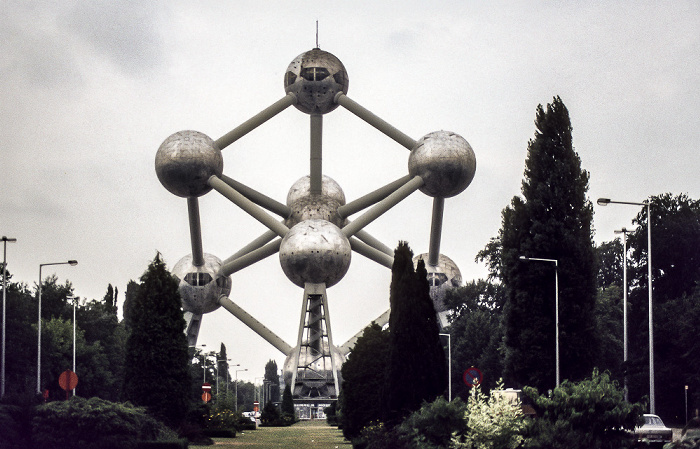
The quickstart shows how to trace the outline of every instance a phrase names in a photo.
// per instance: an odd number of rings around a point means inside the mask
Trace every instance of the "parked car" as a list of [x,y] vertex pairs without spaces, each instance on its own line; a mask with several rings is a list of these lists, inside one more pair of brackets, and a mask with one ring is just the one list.
[[672,429],[666,427],[659,416],[652,414],[643,414],[644,424],[635,428],[635,435],[638,447],[662,447],[663,445],[672,441]]

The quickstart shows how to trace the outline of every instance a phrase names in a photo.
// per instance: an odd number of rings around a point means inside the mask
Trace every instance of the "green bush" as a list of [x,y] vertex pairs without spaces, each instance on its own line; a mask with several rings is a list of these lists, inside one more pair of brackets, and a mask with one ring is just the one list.
[[161,423],[147,413],[145,408],[127,404],[114,403],[94,397],[89,399],[74,397],[69,400],[54,402],[37,407],[32,423],[32,437],[33,447],[37,449],[85,449],[98,447],[102,449],[134,449],[139,441],[150,440],[174,439],[176,435]]
[[[481,391],[480,387],[476,386],[472,390],[464,415],[466,430],[460,435],[455,435],[452,447],[468,449],[512,449],[520,446],[524,439],[524,432],[526,424],[519,399],[514,401],[494,390],[488,396]],[[498,381],[497,390],[503,390],[502,382]]]
[[30,425],[32,412],[30,407],[23,407],[12,405],[8,405],[0,404],[0,441],[0,449],[7,449],[14,448],[29,447],[29,443]]
[[628,431],[632,431],[641,418],[644,408],[643,404],[631,404],[624,401],[624,393],[617,382],[611,380],[608,373],[600,373],[595,368],[591,378],[576,383],[565,381],[548,396],[540,396],[535,388],[524,387],[523,392],[532,399],[538,418],[532,421],[527,430],[526,448],[570,449],[585,448],[615,449],[630,447],[634,440],[629,437]]
[[143,441],[137,443],[136,449],[188,449],[188,443],[187,439],[177,439],[179,440],[165,441]]
[[449,403],[444,397],[440,397],[431,403],[424,403],[421,409],[408,416],[396,429],[401,439],[417,449],[435,449],[448,447],[454,433],[463,434],[466,429],[466,423],[464,418],[467,406],[459,398]]

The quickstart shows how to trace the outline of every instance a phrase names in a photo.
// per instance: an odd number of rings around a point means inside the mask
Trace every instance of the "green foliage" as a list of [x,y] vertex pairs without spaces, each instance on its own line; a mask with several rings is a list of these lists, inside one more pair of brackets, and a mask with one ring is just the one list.
[[522,410],[520,401],[513,400],[498,391],[503,389],[502,382],[496,385],[498,390],[492,390],[490,395],[484,394],[479,386],[473,388],[464,415],[467,429],[460,435],[456,435],[453,441],[453,447],[459,449],[513,449],[519,447],[524,440],[524,431],[526,424]]
[[361,430],[371,422],[381,420],[382,416],[383,394],[385,383],[384,374],[389,352],[389,331],[383,331],[379,325],[372,322],[358,339],[347,361],[343,364],[341,372],[343,381],[340,400],[342,429],[345,437],[350,440],[359,436]]
[[279,380],[278,369],[277,364],[275,360],[270,359],[265,365],[265,369],[264,380],[271,382],[269,389],[269,400],[273,402],[280,402],[280,385]]
[[548,396],[539,395],[535,388],[526,387],[522,390],[532,401],[538,417],[533,421],[528,431],[529,440],[525,446],[530,448],[575,449],[593,448],[610,449],[628,447],[630,440],[629,435],[624,431],[632,431],[641,418],[644,406],[638,403],[632,404],[624,401],[624,394],[617,382],[611,380],[608,373],[599,373],[596,368],[590,378],[576,383],[565,381]]
[[125,386],[126,397],[134,403],[148,407],[154,414],[173,427],[179,425],[187,413],[191,403],[188,397],[190,389],[189,363],[190,359],[184,330],[185,326],[178,289],[178,283],[167,270],[164,263],[158,254],[141,277],[141,283],[131,306],[132,320],[130,333],[126,343]]
[[454,434],[463,434],[466,430],[466,422],[464,418],[467,409],[467,405],[459,399],[449,402],[444,397],[440,397],[431,403],[424,403],[421,409],[408,416],[396,429],[401,441],[417,449],[436,449],[448,447]]
[[447,372],[447,365],[443,348],[439,338],[439,328],[433,304],[429,294],[427,274],[423,260],[419,261],[414,271],[413,254],[407,243],[401,242],[395,251],[390,290],[390,301],[391,313],[389,321],[390,335],[390,348],[385,390],[386,396],[383,420],[390,428],[412,412],[418,410],[424,401],[432,401],[446,390]]
[[560,344],[565,350],[561,354],[562,378],[575,379],[592,369],[597,350],[594,320],[596,268],[592,239],[592,205],[586,197],[589,175],[581,166],[581,161],[572,144],[572,129],[568,111],[560,98],[556,96],[550,105],[537,107],[535,136],[529,143],[521,197],[516,196],[502,214],[502,225],[497,238],[491,241],[478,257],[488,263],[492,276],[499,276],[506,291],[504,330],[505,353],[504,376],[510,386],[533,385],[543,389],[553,385],[555,366],[555,288],[554,263],[520,260],[520,256],[558,260],[559,288]]
[[127,449],[136,447],[137,442],[141,440],[172,439],[174,435],[162,424],[148,414],[145,408],[125,404],[113,403],[97,398],[86,399],[79,397],[74,397],[67,401],[58,401],[37,407],[36,414],[32,422],[33,431],[32,436],[33,446],[37,449],[85,449],[98,447],[102,449]]
[[452,389],[454,395],[459,395],[463,400],[467,400],[469,393],[462,380],[462,375],[465,367],[474,366],[479,367],[485,377],[481,388],[489,389],[494,388],[503,368],[503,352],[502,348],[503,330],[501,323],[502,317],[502,305],[505,297],[504,290],[500,284],[481,279],[467,283],[465,286],[448,291],[446,297],[446,304],[454,311],[448,328],[444,330],[451,334],[452,352]]
[[284,391],[282,400],[281,409],[282,415],[290,417],[296,422],[296,413],[293,400],[290,386],[286,384]]
[[8,449],[29,447],[29,440],[31,432],[31,420],[33,413],[32,407],[0,404],[0,434],[0,449]]

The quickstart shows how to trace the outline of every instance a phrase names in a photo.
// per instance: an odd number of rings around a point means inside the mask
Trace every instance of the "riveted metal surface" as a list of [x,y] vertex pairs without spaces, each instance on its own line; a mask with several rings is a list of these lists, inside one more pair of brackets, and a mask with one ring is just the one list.
[[310,193],[310,176],[303,177],[296,181],[290,189],[287,198],[287,204],[291,210],[291,214],[285,222],[285,225],[290,228],[303,221],[311,219],[321,219],[326,220],[341,228],[347,222],[338,213],[338,208],[345,203],[345,197],[342,189],[335,180],[325,175],[322,178],[322,193],[319,195],[314,195]]
[[447,291],[462,285],[462,276],[460,271],[456,264],[448,257],[442,254],[439,255],[437,266],[432,266],[428,264],[428,253],[424,253],[413,257],[414,268],[417,265],[419,260],[424,260],[430,287],[430,296],[433,301],[436,312],[443,312],[448,310],[444,303],[444,299]]
[[280,263],[285,274],[296,285],[304,287],[305,283],[313,283],[324,284],[328,287],[334,285],[342,279],[347,272],[351,259],[351,248],[348,240],[337,226],[325,220],[317,219],[310,219],[302,222],[291,228],[282,241],[279,254]]
[[465,190],[473,179],[476,168],[476,158],[473,150],[467,141],[456,133],[443,131],[436,131],[421,138],[409,156],[408,168],[410,176],[420,176],[426,184],[419,190],[432,197],[441,197],[445,198],[454,196]]
[[[344,193],[338,182],[323,174],[322,179],[322,190],[321,194],[337,202],[341,205],[344,205],[346,201]],[[299,198],[310,196],[310,176],[307,175],[297,180],[290,189],[287,196],[287,204],[290,208]]]
[[221,152],[216,146],[213,140],[201,132],[187,130],[175,133],[168,137],[160,146],[156,154],[155,163],[156,174],[162,185],[170,192],[181,197],[198,197],[208,193],[211,189],[206,182],[212,175],[221,176],[223,169],[223,158]]
[[229,276],[224,277],[217,274],[223,262],[215,256],[204,252],[204,265],[199,267],[192,265],[192,254],[183,257],[174,267],[171,272],[179,282],[178,289],[181,297],[183,310],[197,314],[202,314],[212,312],[220,307],[219,300],[220,295],[229,296],[231,289],[231,280]]
[[339,92],[347,94],[349,82],[347,71],[340,60],[330,53],[315,48],[296,57],[289,65],[285,74],[284,81],[285,93],[295,93],[297,99],[296,108],[308,114],[324,114],[333,110],[339,105],[334,102],[335,95]]

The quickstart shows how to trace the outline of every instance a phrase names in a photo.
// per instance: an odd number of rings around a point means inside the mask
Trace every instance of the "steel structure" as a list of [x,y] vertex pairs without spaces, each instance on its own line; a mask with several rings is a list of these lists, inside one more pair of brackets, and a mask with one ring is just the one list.
[[[178,278],[190,346],[195,346],[203,315],[222,306],[285,355],[284,376],[297,403],[322,403],[337,399],[340,382],[340,368],[358,336],[338,347],[333,342],[326,289],[339,282],[349,269],[352,251],[388,268],[392,267],[394,251],[363,230],[367,225],[417,190],[434,198],[428,254],[417,255],[414,262],[424,258],[434,299],[439,305],[444,289],[462,283],[457,265],[440,253],[442,221],[445,199],[463,192],[472,181],[476,167],[474,151],[466,140],[453,132],[437,131],[415,140],[392,126],[348,97],[349,75],[340,60],[330,53],[315,48],[296,57],[289,65],[284,77],[285,96],[217,140],[196,131],[180,131],[168,137],[158,149],[155,160],[155,171],[163,186],[172,193],[187,200],[192,252],[177,263],[171,272]],[[222,150],[290,106],[310,115],[310,174],[301,178],[291,187],[285,205],[224,175]],[[345,108],[409,150],[407,175],[348,203],[340,186],[322,173],[322,116],[340,106]],[[291,346],[230,299],[231,275],[277,252],[286,277],[304,290],[297,343]],[[268,229],[225,261],[203,252],[198,198],[214,189]],[[388,311],[374,321],[381,325],[388,323]]]

